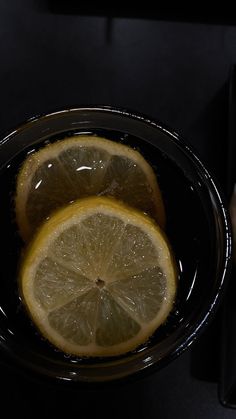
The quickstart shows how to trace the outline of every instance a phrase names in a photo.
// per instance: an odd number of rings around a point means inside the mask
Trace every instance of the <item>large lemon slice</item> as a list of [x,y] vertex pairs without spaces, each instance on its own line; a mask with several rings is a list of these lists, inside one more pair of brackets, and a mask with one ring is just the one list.
[[173,258],[168,242],[163,233],[151,219],[140,212],[124,205],[111,198],[93,197],[80,200],[59,210],[45,223],[41,226],[30,245],[22,264],[20,276],[20,284],[22,297],[30,315],[37,327],[48,340],[64,352],[84,356],[111,356],[124,353],[133,349],[147,340],[166,319],[173,305],[176,291],[176,277]]

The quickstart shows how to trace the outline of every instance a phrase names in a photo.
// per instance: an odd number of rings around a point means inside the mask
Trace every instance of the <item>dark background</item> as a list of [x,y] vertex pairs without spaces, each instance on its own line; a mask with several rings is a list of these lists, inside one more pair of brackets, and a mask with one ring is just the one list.
[[[56,109],[78,105],[97,104],[120,106],[142,112],[165,123],[184,136],[187,142],[194,146],[201,158],[225,187],[228,128],[228,95],[230,70],[236,61],[236,26],[232,13],[212,14],[162,10],[155,12],[149,7],[132,11],[116,7],[100,8],[68,1],[0,0],[0,133],[4,133],[31,116]],[[220,341],[219,312],[217,317],[196,345],[163,370],[137,382],[100,391],[72,390],[66,387],[55,387],[31,381],[1,365],[0,371],[0,395],[1,411],[9,415],[18,409],[18,414],[27,417],[41,415],[58,415],[63,412],[69,416],[87,418],[94,414],[104,417],[166,418],[235,418],[235,412],[220,405],[217,392],[219,377],[219,345]]]

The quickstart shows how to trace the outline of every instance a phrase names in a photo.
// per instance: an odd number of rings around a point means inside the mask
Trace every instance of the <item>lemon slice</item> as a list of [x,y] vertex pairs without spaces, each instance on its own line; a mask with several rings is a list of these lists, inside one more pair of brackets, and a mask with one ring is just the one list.
[[126,353],[147,340],[166,319],[173,305],[176,291],[176,277],[172,253],[164,235],[158,226],[147,216],[111,198],[99,197],[92,197],[80,200],[58,211],[45,223],[40,227],[30,246],[22,264],[20,276],[21,293],[29,314],[44,337],[64,352],[81,356],[110,356]]
[[78,135],[48,145],[27,157],[17,177],[16,200],[16,217],[20,232],[25,242],[29,239],[37,227],[56,209],[77,199],[94,195],[109,195],[120,199],[128,204],[148,213],[157,220],[163,228],[165,218],[163,202],[154,172],[151,167],[141,155],[140,153],[125,145],[95,136],[83,135]]

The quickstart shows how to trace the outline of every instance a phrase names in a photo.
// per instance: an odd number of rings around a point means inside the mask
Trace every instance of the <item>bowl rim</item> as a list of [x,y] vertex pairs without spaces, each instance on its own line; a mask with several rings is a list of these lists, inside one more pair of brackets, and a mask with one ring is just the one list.
[[[54,110],[51,112],[37,114],[25,120],[0,138],[0,148],[18,134],[34,124],[44,119],[48,119],[54,116],[62,117],[63,115],[68,113],[85,111],[94,112],[100,111],[118,115],[129,118],[135,119],[152,126],[173,139],[192,161],[196,166],[204,175],[207,186],[218,201],[218,207],[220,211],[221,220],[224,227],[224,263],[221,269],[222,273],[220,282],[217,288],[208,298],[208,306],[201,310],[192,330],[189,329],[184,335],[176,341],[172,348],[161,358],[157,362],[152,359],[142,363],[142,369],[139,365],[139,371],[132,371],[131,376],[144,374],[150,370],[151,366],[153,370],[157,370],[165,366],[186,350],[206,328],[216,312],[223,297],[227,284],[232,263],[232,234],[230,218],[222,189],[215,177],[208,170],[199,157],[197,152],[190,146],[186,142],[182,136],[165,124],[142,113],[127,109],[108,105],[87,105]],[[27,369],[43,375],[48,378],[55,378],[55,374],[50,374],[46,367],[43,372],[41,366],[31,365],[19,356],[15,356],[16,364],[20,364]],[[123,372],[111,377],[102,377],[97,382],[127,380],[128,375],[123,367]],[[65,377],[59,375],[57,370],[56,377],[59,381],[64,380],[72,381]],[[82,380],[78,377],[73,381],[87,383],[88,380]]]

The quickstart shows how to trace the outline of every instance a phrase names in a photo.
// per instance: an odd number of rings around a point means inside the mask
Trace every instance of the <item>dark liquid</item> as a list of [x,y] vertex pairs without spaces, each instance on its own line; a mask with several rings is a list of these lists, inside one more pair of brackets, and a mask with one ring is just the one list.
[[[178,282],[178,291],[175,305],[165,324],[159,328],[149,342],[136,350],[136,352],[144,349],[146,345],[153,345],[164,339],[191,315],[192,308],[202,297],[202,285],[196,284],[195,279],[197,274],[206,274],[206,293],[208,288],[206,267],[211,256],[210,229],[204,209],[197,193],[197,187],[190,182],[176,164],[152,145],[145,143],[137,138],[117,132],[93,130],[93,133],[127,144],[139,150],[155,170],[164,200],[167,218],[166,232],[173,249],[177,263],[179,275]],[[41,351],[42,355],[50,358],[56,357],[65,361],[65,355],[47,343],[35,329],[26,313],[19,297],[17,278],[18,267],[24,245],[18,233],[15,221],[14,206],[14,195],[17,175],[20,165],[32,150],[31,146],[13,158],[0,172],[0,209],[1,239],[2,243],[1,250],[0,279],[0,336],[2,333],[2,339],[9,339],[14,347],[14,341],[20,341],[33,351]],[[72,363],[89,362],[69,355],[67,360]],[[75,131],[61,135],[61,138],[75,134]],[[60,139],[58,134],[55,138],[51,137],[46,141],[52,141]],[[45,142],[33,147],[40,148]]]

